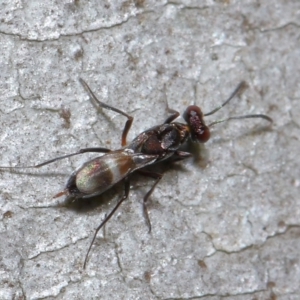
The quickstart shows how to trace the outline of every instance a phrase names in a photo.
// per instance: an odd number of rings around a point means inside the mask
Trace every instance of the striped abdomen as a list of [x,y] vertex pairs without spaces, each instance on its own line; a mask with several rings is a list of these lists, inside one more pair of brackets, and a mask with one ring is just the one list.
[[83,196],[91,196],[102,193],[114,185],[136,169],[143,167],[155,161],[156,157],[155,155],[134,154],[134,153],[126,151],[122,151],[118,152],[113,152],[94,159],[86,163],[76,171],[74,178],[76,187],[79,193]]

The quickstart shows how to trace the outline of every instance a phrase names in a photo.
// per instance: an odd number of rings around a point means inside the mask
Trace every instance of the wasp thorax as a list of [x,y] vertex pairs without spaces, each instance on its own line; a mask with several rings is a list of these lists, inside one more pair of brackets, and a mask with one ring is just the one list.
[[184,111],[183,117],[189,126],[190,128],[191,133],[191,137],[193,141],[197,141],[203,143],[207,142],[208,141],[210,137],[210,133],[209,129],[205,124],[204,120],[203,119],[203,114],[201,110],[198,106],[193,105],[188,107],[187,108],[185,112]]

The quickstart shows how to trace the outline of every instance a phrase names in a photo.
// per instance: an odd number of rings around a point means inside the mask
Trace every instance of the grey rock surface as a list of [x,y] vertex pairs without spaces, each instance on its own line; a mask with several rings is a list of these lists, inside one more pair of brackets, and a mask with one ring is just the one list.
[[197,104],[206,112],[222,104],[242,79],[248,83],[248,89],[215,115],[207,117],[208,123],[235,115],[265,113],[275,120],[270,128],[265,120],[255,119],[228,122],[213,127],[211,140],[203,147],[196,149],[197,159],[190,159],[166,167],[162,180],[153,193],[149,209],[153,233],[148,233],[142,211],[142,199],[153,183],[153,179],[134,176],[130,196],[98,236],[84,271],[82,264],[95,229],[112,208],[122,193],[122,185],[118,185],[95,204],[90,201],[76,209],[66,206],[62,198],[51,198],[63,189],[70,174],[93,155],[86,154],[54,163],[39,169],[0,169],[0,299],[222,299],[300,299],[300,166],[299,157],[300,119],[300,1],[275,0],[271,3],[254,1],[142,1],[33,1],[2,1],[0,13],[0,121],[0,166],[20,166],[31,165],[87,147],[107,147],[118,150],[125,118],[113,112],[96,108],[78,81],[79,76],[86,80],[99,99],[134,116],[134,122],[128,138],[132,139],[145,129],[163,122],[168,114],[167,106],[183,112],[188,104]]

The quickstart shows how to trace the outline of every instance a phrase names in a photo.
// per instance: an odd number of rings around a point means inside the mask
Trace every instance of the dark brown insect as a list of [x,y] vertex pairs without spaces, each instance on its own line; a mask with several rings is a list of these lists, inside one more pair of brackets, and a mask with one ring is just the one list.
[[86,255],[84,263],[84,268],[86,267],[88,256],[98,232],[113,215],[121,204],[129,196],[130,182],[129,184],[130,176],[133,172],[137,172],[155,179],[154,184],[144,197],[143,202],[143,210],[146,222],[150,233],[151,225],[146,204],[153,191],[158,183],[162,179],[162,174],[146,171],[144,167],[169,159],[173,161],[182,160],[191,156],[191,153],[180,150],[183,145],[190,139],[195,142],[204,143],[208,141],[210,137],[210,127],[218,123],[236,119],[255,118],[262,118],[272,123],[272,118],[262,114],[258,114],[230,117],[226,119],[210,123],[209,126],[205,124],[203,117],[212,115],[224,106],[245,87],[245,83],[241,82],[227,100],[221,105],[208,113],[203,114],[200,108],[194,105],[188,106],[183,115],[186,124],[173,121],[180,115],[176,110],[169,110],[172,114],[167,118],[163,124],[155,126],[139,134],[134,140],[127,144],[126,138],[133,121],[133,117],[118,109],[101,102],[97,98],[83,79],[79,79],[81,83],[87,91],[89,95],[100,107],[114,111],[126,117],[127,118],[122,135],[122,148],[114,151],[106,148],[87,148],[81,149],[77,152],[52,159],[37,165],[17,168],[38,168],[56,161],[87,152],[105,153],[103,155],[95,158],[85,163],[71,175],[64,190],[54,196],[54,198],[65,195],[69,198],[79,199],[83,199],[101,194],[122,180],[124,181],[124,194],[110,213],[104,219],[96,229],[93,238]]

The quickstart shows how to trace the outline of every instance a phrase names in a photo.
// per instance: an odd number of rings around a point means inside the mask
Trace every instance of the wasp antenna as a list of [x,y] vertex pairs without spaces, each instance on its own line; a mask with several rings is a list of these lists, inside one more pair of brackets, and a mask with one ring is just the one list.
[[211,112],[204,114],[204,116],[208,116],[213,114],[229,103],[235,96],[241,93],[242,93],[242,91],[248,87],[247,83],[244,81],[242,81],[236,88],[230,96],[224,103],[213,110]]
[[264,119],[270,122],[271,123],[273,123],[273,119],[266,115],[262,114],[250,114],[252,115],[248,115],[240,116],[230,117],[226,119],[215,121],[209,124],[208,127],[210,127],[216,124],[222,123],[225,122],[232,120],[242,119],[253,118],[259,118]]

